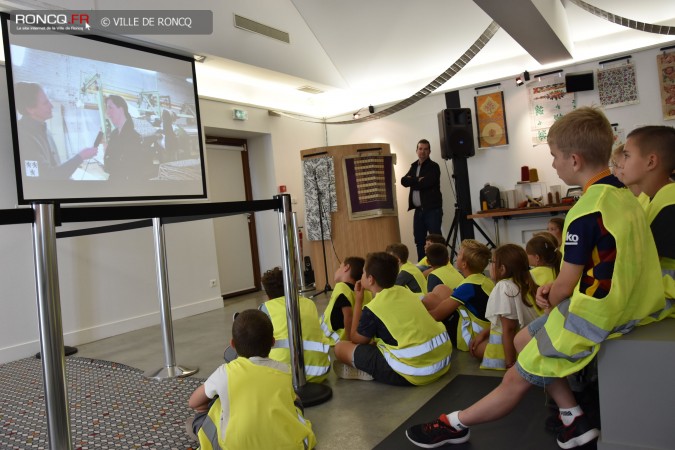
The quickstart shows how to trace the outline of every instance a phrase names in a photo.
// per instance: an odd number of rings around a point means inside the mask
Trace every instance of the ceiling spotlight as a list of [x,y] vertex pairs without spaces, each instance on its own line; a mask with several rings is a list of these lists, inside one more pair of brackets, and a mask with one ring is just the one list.
[[207,56],[201,55],[196,54],[194,55],[193,56],[194,60],[199,63],[203,63],[205,61],[206,57]]
[[373,114],[375,111],[375,109],[373,105],[370,105],[368,108],[370,114]]
[[359,112],[355,112],[353,115],[353,119],[359,119],[360,116]]
[[522,86],[525,82],[530,80],[530,75],[528,71],[525,71],[517,77],[516,78],[516,85],[518,86]]

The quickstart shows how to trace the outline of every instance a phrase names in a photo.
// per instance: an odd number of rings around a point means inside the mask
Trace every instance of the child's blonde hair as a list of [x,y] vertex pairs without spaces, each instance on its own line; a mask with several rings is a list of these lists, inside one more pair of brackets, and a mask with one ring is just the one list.
[[463,251],[463,259],[472,273],[480,273],[484,271],[488,264],[491,257],[491,251],[486,245],[473,239],[465,239],[461,242],[460,247]]
[[566,114],[554,123],[549,130],[547,138],[549,145],[554,145],[566,156],[575,153],[580,154],[592,166],[607,165],[610,158],[612,146],[614,141],[613,130],[607,118],[599,109],[591,107],[581,107]]

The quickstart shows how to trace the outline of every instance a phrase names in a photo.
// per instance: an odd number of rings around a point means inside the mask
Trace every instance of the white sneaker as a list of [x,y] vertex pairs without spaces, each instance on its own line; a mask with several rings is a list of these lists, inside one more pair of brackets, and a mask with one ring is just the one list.
[[354,379],[366,381],[371,381],[375,379],[372,376],[366,372],[343,363],[339,361],[334,361],[333,365],[333,369],[336,374],[338,378],[347,379]]

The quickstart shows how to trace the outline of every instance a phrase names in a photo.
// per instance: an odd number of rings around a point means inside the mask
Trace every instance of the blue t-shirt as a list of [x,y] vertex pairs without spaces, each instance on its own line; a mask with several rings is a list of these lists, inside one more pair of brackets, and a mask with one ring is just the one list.
[[461,303],[476,317],[481,320],[487,321],[485,314],[489,295],[485,293],[481,286],[482,285],[471,283],[463,283],[454,290],[451,297]]

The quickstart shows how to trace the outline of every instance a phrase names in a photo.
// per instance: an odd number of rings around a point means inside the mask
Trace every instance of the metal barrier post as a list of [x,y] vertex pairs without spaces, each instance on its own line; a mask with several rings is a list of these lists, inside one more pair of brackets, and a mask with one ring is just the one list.
[[55,206],[51,204],[36,203],[32,205],[34,216],[32,229],[38,313],[39,319],[40,346],[48,430],[49,448],[54,449],[73,450],[72,442],[66,380],[62,322],[60,302],[54,211]]
[[160,218],[152,218],[157,281],[158,294],[160,303],[161,326],[163,339],[165,362],[165,366],[160,369],[146,373],[145,376],[150,378],[161,379],[179,377],[186,377],[197,373],[198,369],[187,369],[176,365],[169,288],[168,274],[166,258],[166,251],[164,231]]
[[324,384],[306,382],[301,323],[299,307],[299,298],[296,271],[296,263],[297,259],[295,242],[297,234],[293,225],[293,215],[291,209],[291,200],[290,195],[284,194],[274,197],[281,200],[281,209],[279,213],[279,224],[286,305],[288,337],[293,385],[304,406],[309,407],[325,402],[332,397],[332,389]]

